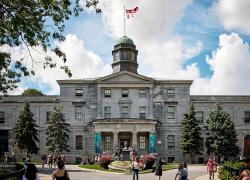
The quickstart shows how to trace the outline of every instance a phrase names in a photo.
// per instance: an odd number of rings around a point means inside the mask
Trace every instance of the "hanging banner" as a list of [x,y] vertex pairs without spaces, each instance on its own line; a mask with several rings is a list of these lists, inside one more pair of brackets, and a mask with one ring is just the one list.
[[101,151],[101,132],[97,132],[95,135],[95,149],[96,153],[100,153]]
[[149,151],[150,153],[154,153],[155,151],[155,133],[154,132],[150,132],[149,139]]

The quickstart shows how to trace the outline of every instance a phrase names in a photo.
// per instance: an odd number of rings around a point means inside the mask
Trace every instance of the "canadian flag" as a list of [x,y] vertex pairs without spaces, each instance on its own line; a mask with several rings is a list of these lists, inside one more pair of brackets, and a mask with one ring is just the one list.
[[134,13],[135,15],[138,11],[139,10],[138,7],[136,7],[132,9],[125,9],[127,17],[127,18],[134,17]]

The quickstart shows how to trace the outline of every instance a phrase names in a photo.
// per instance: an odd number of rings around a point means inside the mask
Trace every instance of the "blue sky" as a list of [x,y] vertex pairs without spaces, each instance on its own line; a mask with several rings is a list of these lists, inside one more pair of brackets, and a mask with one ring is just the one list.
[[[211,0],[184,0],[180,1],[160,0],[156,3],[149,0],[124,0],[118,1],[104,0],[99,3],[104,13],[98,14],[91,12],[84,12],[77,17],[72,17],[66,24],[66,28],[64,34],[67,40],[62,45],[69,54],[69,63],[75,73],[77,78],[81,78],[106,75],[112,72],[110,65],[112,62],[112,57],[111,52],[117,39],[123,35],[122,31],[123,5],[128,8],[139,7],[139,11],[133,19],[127,20],[127,35],[133,39],[139,51],[139,72],[147,76],[161,77],[168,79],[193,79],[194,83],[191,89],[191,93],[196,94],[250,94],[250,86],[245,77],[250,60],[248,44],[250,43],[250,27],[246,26],[250,24],[248,8],[250,5],[250,1],[242,0],[219,0],[215,1]],[[31,79],[27,78],[23,79],[19,91],[29,87],[34,87],[39,89],[48,94],[59,93],[58,87],[44,76],[47,76],[43,73]],[[235,68],[227,67],[230,62],[236,64]],[[82,54],[80,49],[78,54],[73,51],[78,48],[83,50]],[[87,71],[86,66],[94,72],[83,73]],[[248,65],[244,69],[241,65],[245,63]],[[224,87],[230,90],[219,87],[221,82]],[[72,47],[79,42],[78,47],[74,48]],[[65,76],[56,77],[60,79],[66,78]],[[81,71],[81,61],[84,64]],[[80,65],[75,63],[80,61]],[[222,79],[228,79],[226,82]],[[225,65],[225,69],[221,68]],[[232,73],[233,77],[229,77]]]

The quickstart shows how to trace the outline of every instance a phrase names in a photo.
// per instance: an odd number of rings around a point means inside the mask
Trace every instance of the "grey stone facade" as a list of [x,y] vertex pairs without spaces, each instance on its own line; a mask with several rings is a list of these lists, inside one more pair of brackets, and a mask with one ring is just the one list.
[[[60,80],[57,81],[60,87],[60,96],[54,96],[33,97],[11,96],[0,96],[0,113],[3,112],[4,120],[0,124],[0,132],[8,132],[8,146],[13,145],[12,129],[25,102],[29,102],[38,126],[39,126],[39,137],[40,141],[38,145],[40,149],[39,155],[47,152],[44,131],[46,124],[46,113],[52,110],[55,105],[61,105],[67,121],[70,125],[70,152],[65,153],[68,161],[74,161],[83,154],[87,156],[96,153],[96,134],[100,133],[101,137],[100,146],[100,152],[106,151],[110,152],[117,146],[121,145],[125,140],[140,153],[146,153],[152,150],[150,137],[155,135],[155,146],[153,150],[169,161],[182,161],[183,159],[180,153],[179,143],[180,133],[180,124],[183,118],[183,114],[186,113],[191,103],[193,103],[197,112],[202,112],[203,116],[203,121],[200,125],[202,129],[202,136],[206,139],[206,119],[215,102],[220,101],[235,123],[239,141],[238,144],[241,149],[241,156],[243,156],[244,150],[244,141],[245,137],[250,135],[250,122],[246,121],[246,112],[250,112],[250,96],[198,96],[190,95],[190,87],[193,81],[187,80],[158,80],[137,74],[135,70],[131,71],[129,69],[120,71],[115,70],[112,74],[99,78],[90,79]],[[196,162],[201,162],[207,159],[205,147],[203,153],[195,157]],[[122,60],[118,61],[116,59],[115,64],[119,65],[120,61],[127,62]],[[76,142],[78,137],[82,142]],[[125,46],[120,49],[124,52]]]

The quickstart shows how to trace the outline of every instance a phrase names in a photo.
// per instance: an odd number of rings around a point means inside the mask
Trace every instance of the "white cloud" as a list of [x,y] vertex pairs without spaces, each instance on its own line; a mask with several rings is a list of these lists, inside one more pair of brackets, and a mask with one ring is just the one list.
[[[67,55],[67,60],[66,65],[68,65],[73,74],[72,78],[80,79],[82,78],[99,77],[107,74],[112,72],[109,64],[107,65],[102,61],[100,57],[93,52],[89,51],[90,50],[85,49],[84,42],[80,40],[74,35],[68,34],[65,41],[59,44],[58,44],[63,52]],[[46,94],[59,94],[59,87],[56,80],[61,79],[69,79],[67,75],[63,71],[58,68],[51,69],[49,68],[43,69],[42,63],[44,59],[44,55],[36,51],[32,50],[31,51],[33,58],[37,63],[33,63],[33,66],[26,52],[26,49],[22,47],[18,47],[11,49],[12,59],[19,59],[25,56],[27,60],[23,62],[27,67],[34,70],[36,74],[35,76],[31,76],[28,80],[29,80],[35,83],[42,89],[46,88],[46,86],[49,86],[51,90]],[[23,87],[22,85],[26,86],[24,82],[20,84],[19,88],[13,91],[18,93],[28,87]],[[49,51],[48,54],[58,61],[57,62],[62,64],[61,62],[53,53]],[[40,52],[42,51],[40,47],[35,48]]]
[[238,95],[236,94],[243,95],[250,94],[249,71],[250,73],[250,52],[249,45],[242,40],[237,33],[232,33],[230,34],[224,34],[220,35],[219,40],[219,47],[212,53],[212,57],[207,57],[206,60],[210,66],[213,72],[211,79],[204,79],[198,78],[193,85],[192,90],[192,94],[205,94]]
[[219,0],[219,1],[215,3],[212,9],[218,17],[221,22],[226,29],[229,30],[238,31],[243,33],[250,34],[250,10],[249,12],[250,6],[250,1],[248,0]]

